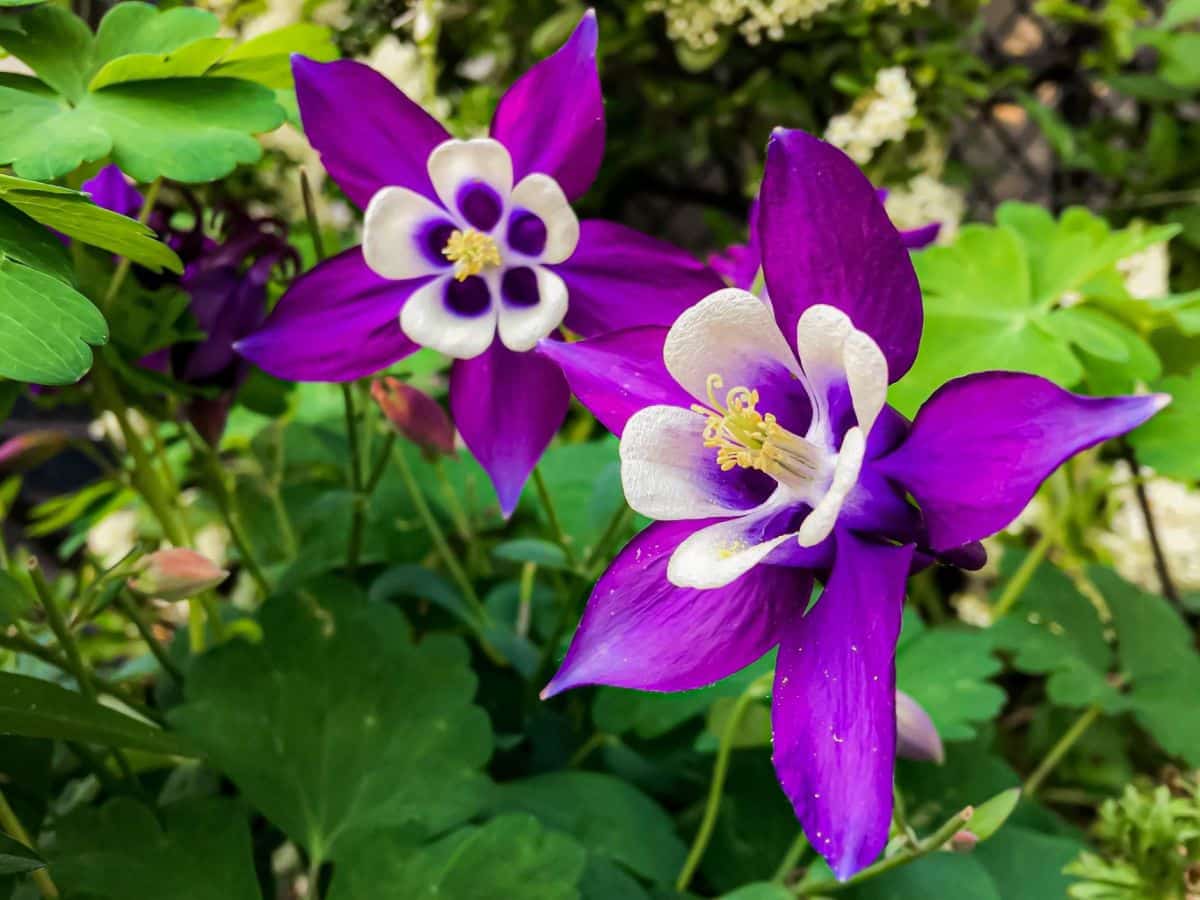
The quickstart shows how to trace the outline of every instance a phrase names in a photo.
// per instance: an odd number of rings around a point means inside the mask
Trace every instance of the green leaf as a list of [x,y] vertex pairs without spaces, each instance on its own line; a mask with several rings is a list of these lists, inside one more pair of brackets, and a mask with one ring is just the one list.
[[766,882],[746,885],[730,893],[721,895],[720,900],[794,900],[795,894],[782,885]]
[[338,53],[329,28],[306,23],[301,23],[264,34],[243,43],[228,53],[210,74],[245,79],[278,89],[292,89],[293,83],[290,59],[292,54],[300,54],[317,61],[326,62],[338,59]]
[[1170,29],[1193,22],[1200,18],[1200,0],[1171,0],[1164,12],[1159,24],[1161,28]]
[[216,797],[187,800],[162,808],[163,826],[149,807],[126,797],[114,799],[99,809],[87,809],[59,821],[49,871],[56,884],[70,895],[119,900],[159,897],[175,900],[260,900],[246,811],[233,800]]
[[[615,511],[624,503],[621,487],[616,437],[609,437],[599,441],[573,444],[555,444],[546,453],[539,465],[562,526],[572,544],[577,557],[582,557],[600,537]],[[535,505],[539,515],[545,515],[530,490],[526,495],[526,502]]]
[[1063,869],[1083,848],[1083,844],[1076,840],[1058,835],[1046,834],[1022,826],[1014,822],[1002,829],[988,842],[976,848],[972,855],[988,872],[1002,897],[1026,900],[1057,900],[1066,896],[1067,887],[1073,879],[1063,873]]
[[0,30],[0,46],[32,68],[43,82],[72,102],[78,100],[86,90],[87,73],[92,51],[92,36],[85,23],[67,9],[56,4],[43,4],[25,10],[20,14],[20,31]]
[[576,838],[593,853],[624,865],[637,874],[656,882],[669,883],[677,874],[684,860],[686,849],[676,833],[672,820],[659,806],[629,783],[610,775],[592,772],[556,772],[507,783],[497,787],[494,802],[495,811],[521,811],[533,814],[546,826],[566,832]]
[[592,855],[588,857],[587,864],[579,884],[581,900],[613,900],[618,897],[622,900],[651,900],[650,896],[638,881],[627,870],[605,858]]
[[383,835],[375,835],[348,854],[346,864],[338,866],[329,900],[512,900],[579,900],[577,885],[585,865],[586,853],[577,843],[564,835],[544,829],[532,816],[515,814],[496,818],[481,827],[464,827],[423,848],[406,847]]
[[[969,898],[973,900],[1002,900],[1002,896],[988,871],[974,855],[961,855],[946,853],[935,853],[907,865],[875,877],[843,893],[845,897],[855,900],[912,900],[916,898]],[[1035,900],[1034,895],[1021,893],[1022,900]],[[1039,896],[1036,900],[1050,900]]]
[[50,275],[67,284],[73,284],[75,275],[70,257],[62,243],[27,215],[0,200],[0,257],[6,257]]
[[[0,624],[9,625],[24,618],[25,614],[34,606],[34,600],[24,585],[8,572],[0,569]],[[4,510],[0,507],[0,517],[3,517]]]
[[533,538],[520,538],[503,542],[493,548],[493,555],[497,558],[517,562],[531,562],[548,568],[561,569],[569,568],[564,551],[557,545],[545,540]]
[[0,875],[19,874],[36,870],[45,867],[45,862],[37,852],[4,833],[0,832]]
[[1016,808],[1021,796],[1021,788],[1010,788],[998,794],[976,807],[966,827],[983,842],[993,836],[1008,819]]
[[118,57],[105,64],[93,77],[88,86],[89,91],[96,91],[108,86],[121,83],[169,78],[202,76],[222,58],[233,44],[232,38],[205,38],[173,51],[165,53],[139,53]]
[[897,686],[914,698],[929,714],[943,740],[951,741],[973,738],[976,732],[975,723],[991,720],[1007,700],[1004,691],[986,680],[1001,670],[1001,664],[991,653],[991,638],[987,632],[974,629],[944,627],[927,629],[903,643],[896,654]]
[[17,674],[0,672],[0,733],[103,744],[171,755],[193,755],[191,750],[178,738],[151,725],[90,701],[79,694],[45,681]]
[[354,840],[379,829],[405,827],[436,834],[478,813],[488,799],[489,781],[479,770],[491,754],[492,740],[488,716],[471,702],[476,684],[465,645],[458,639],[434,634],[415,644],[408,624],[394,608],[368,606],[338,582],[328,581],[302,592],[301,597],[329,597],[320,603],[286,595],[264,605],[260,617],[264,637],[259,645],[233,641],[193,663],[186,687],[186,703],[172,713],[172,721],[204,750],[214,766],[231,778],[254,805],[317,859],[334,859]]
[[220,20],[211,13],[198,8],[180,7],[164,10],[143,2],[122,2],[117,4],[105,15],[98,28],[95,40],[93,71],[97,71],[109,62],[122,56],[133,54],[159,54],[174,51],[194,41],[215,36],[220,28]]
[[97,206],[85,194],[56,186],[0,174],[0,198],[43,225],[82,242],[128,258],[132,261],[155,272],[165,268],[177,273],[183,272],[182,262],[172,249],[160,241],[152,230],[138,221]]
[[1186,376],[1170,375],[1153,386],[1155,390],[1171,395],[1172,403],[1131,434],[1129,440],[1138,453],[1139,461],[1165,476],[1189,480],[1200,477],[1200,457],[1191,438],[1196,422],[1200,420],[1200,368]]
[[57,278],[0,257],[0,376],[45,385],[69,384],[78,381],[92,365],[92,353],[88,345],[104,344],[108,335],[107,325],[103,317],[87,298]]

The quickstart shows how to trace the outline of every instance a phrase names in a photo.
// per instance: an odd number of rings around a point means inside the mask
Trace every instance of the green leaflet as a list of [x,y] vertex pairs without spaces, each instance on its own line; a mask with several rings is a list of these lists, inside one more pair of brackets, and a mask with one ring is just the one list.
[[415,645],[408,624],[394,608],[367,606],[359,596],[346,596],[345,585],[332,581],[295,596],[275,597],[261,611],[263,642],[253,645],[234,640],[195,662],[188,678],[185,704],[174,711],[171,721],[206,753],[212,765],[230,777],[255,806],[318,859],[337,859],[346,847],[375,830],[404,827],[418,834],[443,832],[471,817],[484,806],[491,783],[479,770],[491,754],[492,737],[487,715],[471,702],[476,688],[465,645],[454,637],[432,635]]
[[1130,441],[1137,450],[1140,461],[1156,470],[1161,475],[1182,479],[1194,479],[1200,476],[1200,457],[1191,438],[1200,413],[1200,368],[1186,376],[1170,376],[1153,385],[1154,389],[1172,395],[1172,403],[1144,425],[1131,434]]
[[[1156,356],[1127,317],[1141,312],[1131,304],[1115,268],[1116,262],[1177,232],[1174,226],[1150,228],[1136,225],[1114,232],[1105,221],[1080,208],[1069,209],[1057,220],[1040,207],[1008,202],[997,209],[996,226],[967,225],[952,246],[929,248],[912,256],[926,301],[926,319],[920,353],[912,371],[893,388],[891,401],[909,416],[945,381],[974,372],[996,369],[1023,371],[1041,375],[1065,387],[1074,387],[1094,372],[1102,382],[1092,387],[1131,390],[1134,380],[1158,377],[1160,366]],[[1155,314],[1148,304],[1143,315],[1147,320]]]
[[38,853],[6,834],[0,833],[0,875],[6,875],[24,873],[45,867],[45,863]]

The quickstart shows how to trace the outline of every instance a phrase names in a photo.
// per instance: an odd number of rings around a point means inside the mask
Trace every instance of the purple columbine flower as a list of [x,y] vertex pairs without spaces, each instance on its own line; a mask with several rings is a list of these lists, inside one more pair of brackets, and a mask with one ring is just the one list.
[[680,250],[609,221],[579,221],[570,206],[593,182],[602,156],[605,126],[596,60],[597,22],[589,11],[561,49],[523,74],[499,101],[487,139],[458,140],[382,76],[362,64],[346,61],[322,64],[296,56],[293,66],[303,125],[332,177],[365,213],[363,245],[322,263],[293,283],[262,330],[238,344],[239,352],[273,375],[299,381],[345,381],[371,375],[426,345],[454,358],[450,380],[450,407],[463,440],[491,477],[506,516],[515,508],[525,481],[566,415],[570,389],[554,361],[531,350],[562,325],[585,338],[634,325],[666,325],[697,298],[721,286],[715,273]]
[[[884,847],[889,828],[897,728],[894,658],[907,576],[936,557],[980,564],[978,541],[1010,523],[1053,470],[1072,454],[1139,425],[1167,403],[1162,395],[1103,398],[1077,396],[1036,375],[993,371],[951,380],[928,400],[911,423],[886,404],[887,386],[908,371],[916,355],[922,327],[921,295],[907,251],[868,180],[841,151],[800,131],[777,131],[770,141],[758,222],[769,302],[732,287],[709,295],[667,329],[642,327],[571,345],[543,342],[541,350],[561,364],[578,397],[620,438],[622,480],[629,505],[655,521],[626,546],[598,582],[563,664],[543,695],[590,683],[666,692],[693,689],[725,677],[778,647],[773,697],[774,765],[812,844],[843,880],[870,863]],[[824,591],[806,613],[814,578]]]
[[[731,245],[724,250],[709,257],[709,264],[730,286],[748,290],[752,289],[761,267],[762,254],[758,233],[758,197],[751,204],[748,219],[748,243]],[[942,227],[941,222],[933,222],[914,229],[900,231],[899,235],[905,247],[911,250],[922,249],[937,240]],[[877,188],[876,193],[880,203],[885,202],[889,192],[887,188]]]

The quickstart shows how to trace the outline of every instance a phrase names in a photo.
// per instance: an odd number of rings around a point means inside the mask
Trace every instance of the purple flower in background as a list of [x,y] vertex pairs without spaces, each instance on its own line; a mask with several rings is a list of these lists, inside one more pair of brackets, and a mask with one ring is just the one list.
[[[153,352],[139,362],[145,368],[170,374],[189,385],[206,390],[188,399],[187,416],[204,438],[214,444],[220,439],[235,392],[249,372],[249,364],[234,351],[234,343],[261,326],[266,314],[267,287],[273,268],[286,261],[294,261],[294,251],[287,242],[285,227],[274,220],[253,218],[236,209],[227,210],[222,221],[223,240],[217,241],[205,235],[202,221],[189,231],[172,230],[168,223],[169,215],[157,208],[150,217],[150,226],[178,252],[186,267],[178,285],[189,295],[189,309],[205,337],[199,341],[184,342]],[[81,186],[97,205],[128,216],[138,216],[144,198],[115,165],[108,165]]]
[[[751,204],[748,219],[748,239],[746,244],[731,245],[721,252],[710,256],[709,264],[730,286],[748,290],[752,289],[761,267],[762,254],[758,233],[758,197]],[[905,247],[911,250],[921,249],[935,242],[942,228],[941,222],[934,222],[915,229],[900,231],[899,235]],[[881,203],[887,200],[888,189],[880,188],[875,191]]]
[[[560,363],[579,398],[621,439],[622,482],[630,506],[656,521],[627,545],[595,587],[565,660],[544,696],[589,683],[668,692],[693,689],[725,677],[778,647],[773,697],[774,765],[812,844],[843,880],[873,861],[887,843],[897,727],[894,656],[908,574],[936,558],[980,564],[978,541],[1010,523],[1053,470],[1072,454],[1139,425],[1167,403],[1163,395],[1105,398],[1077,396],[1033,375],[991,371],[949,381],[928,400],[911,423],[885,404],[888,385],[910,369],[922,329],[921,295],[907,250],[868,181],[843,152],[800,131],[778,131],[770,141],[758,220],[769,303],[740,289],[719,290],[683,314],[669,329],[641,327],[568,346],[544,341],[540,349]],[[813,579],[823,584],[823,594],[806,613]]]
[[585,338],[637,325],[667,325],[695,300],[721,286],[716,274],[678,249],[609,221],[579,221],[570,206],[593,182],[602,156],[605,126],[596,60],[597,22],[589,11],[563,47],[520,77],[497,104],[488,139],[454,140],[441,125],[374,70],[349,60],[324,64],[297,57],[293,63],[302,122],[331,176],[365,213],[364,244],[321,263],[294,283],[261,330],[238,344],[238,351],[272,375],[300,381],[345,381],[371,375],[426,345],[454,358],[450,380],[450,407],[464,442],[492,477],[504,514],[511,513],[536,462],[563,421],[569,404],[569,386],[552,360],[531,350],[562,325]]

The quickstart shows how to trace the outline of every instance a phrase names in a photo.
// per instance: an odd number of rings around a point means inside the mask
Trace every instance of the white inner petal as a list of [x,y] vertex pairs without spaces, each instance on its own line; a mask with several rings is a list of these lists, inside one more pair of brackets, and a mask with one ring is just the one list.
[[580,233],[579,222],[558,182],[550,176],[538,172],[524,177],[512,191],[510,207],[514,209],[523,208],[535,214],[545,225],[547,233],[545,246],[538,259],[543,262],[552,264],[561,263],[570,257],[576,248]]
[[445,291],[452,277],[446,276],[433,280],[413,293],[401,310],[400,325],[405,334],[415,342],[455,358],[468,359],[480,355],[491,345],[496,330],[497,308],[494,289],[492,289],[492,302],[487,310],[476,316],[462,316],[448,308],[445,301]]
[[431,260],[421,245],[423,230],[431,221],[451,222],[446,212],[422,195],[402,187],[392,186],[383,188],[372,197],[365,214],[363,237],[363,252],[366,263],[375,272],[385,278],[401,280],[418,277],[443,271],[448,263],[439,266]]
[[753,388],[757,377],[774,364],[799,377],[799,368],[794,355],[781,334],[769,307],[753,294],[739,289],[727,288],[712,293],[681,314],[669,330],[663,353],[666,368],[679,384],[701,403],[707,402],[707,382],[711,373],[721,375],[726,386],[744,385]]
[[[556,273],[539,266],[532,266],[537,280],[538,302],[527,306],[514,305],[504,301],[502,295],[498,290],[494,290],[494,296],[500,296],[498,329],[500,338],[506,347],[515,352],[529,351],[542,339],[555,330],[562,322],[568,307],[568,291],[564,282]],[[501,282],[501,277],[495,277],[497,287]]]
[[803,522],[798,533],[798,541],[801,547],[812,547],[824,540],[832,531],[845,500],[856,484],[861,470],[865,454],[865,435],[861,428],[856,427],[848,430],[844,436],[842,446],[837,458],[830,486]]
[[868,435],[886,400],[888,377],[886,359],[875,341],[867,334],[854,328],[851,319],[838,308],[819,303],[805,310],[798,321],[796,340],[798,354],[815,413],[809,432],[810,439],[830,441],[829,394],[844,383],[848,389],[858,425]]
[[757,544],[750,544],[748,531],[764,519],[775,514],[781,507],[774,497],[755,510],[742,517],[708,526],[694,533],[678,546],[669,560],[667,578],[673,584],[679,587],[708,589],[726,586],[758,564],[772,551],[794,535],[785,534]]
[[843,358],[848,386],[855,412],[856,420],[864,435],[869,435],[874,423],[886,403],[888,384],[888,372],[886,358],[875,341],[863,332],[856,330],[847,337],[843,350]]
[[488,138],[463,141],[451,139],[444,142],[433,150],[427,161],[427,170],[437,195],[447,209],[454,211],[456,217],[462,220],[457,205],[459,187],[468,182],[481,180],[497,192],[502,207],[506,206],[513,184],[513,166],[508,150],[498,141]]

